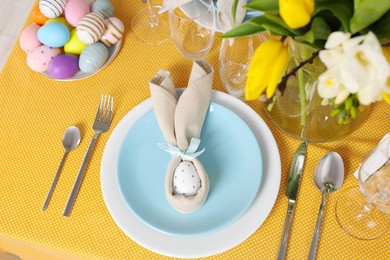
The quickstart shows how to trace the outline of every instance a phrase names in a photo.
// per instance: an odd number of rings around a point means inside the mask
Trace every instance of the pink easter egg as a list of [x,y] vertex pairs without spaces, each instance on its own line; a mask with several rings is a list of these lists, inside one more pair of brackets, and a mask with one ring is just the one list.
[[37,33],[40,28],[40,26],[36,24],[32,24],[24,29],[20,36],[19,41],[20,47],[27,53],[28,53],[33,49],[37,47],[42,45],[42,43],[38,40]]
[[30,52],[27,56],[27,63],[30,68],[34,71],[39,72],[43,72],[47,70],[48,69],[48,65],[51,61],[55,57],[60,54],[60,49],[58,48],[54,48],[43,45],[38,47],[37,47],[30,51]]
[[65,8],[65,16],[68,23],[74,27],[77,27],[78,24],[81,19],[90,12],[90,8],[89,4],[87,0],[69,0]]
[[106,29],[100,41],[104,43],[106,46],[110,46],[114,44],[120,40],[123,36],[124,32],[124,26],[123,24],[118,18],[114,17],[109,17],[111,18],[105,19]]

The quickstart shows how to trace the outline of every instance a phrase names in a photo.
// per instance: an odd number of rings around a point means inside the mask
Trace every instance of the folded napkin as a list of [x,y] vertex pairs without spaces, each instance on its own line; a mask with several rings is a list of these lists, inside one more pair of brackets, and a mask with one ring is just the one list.
[[[171,154],[172,156],[167,168],[165,180],[165,189],[166,197],[171,206],[181,213],[190,213],[199,209],[206,201],[209,189],[209,181],[208,176],[200,161],[195,158],[204,151],[196,152],[200,142],[199,138],[203,124],[210,102],[213,77],[214,73],[213,69],[207,61],[194,61],[188,85],[185,91],[178,97],[171,75],[168,71],[160,70],[149,82],[153,107],[157,120],[166,142],[166,144],[159,144],[159,147]],[[182,178],[177,169],[181,172],[182,162],[195,170],[191,172],[192,179],[188,181],[199,180],[194,184],[190,186],[198,188],[194,195],[182,194],[177,192],[178,188],[174,184],[177,178]]]
[[247,4],[247,0],[238,0],[238,3],[236,11],[236,18],[235,23],[233,22],[232,7],[235,0],[219,0],[221,1],[217,1],[217,22],[219,25],[220,30],[224,33],[228,31],[236,26],[240,25],[244,19],[246,15],[246,10],[242,7]]
[[[225,33],[234,27],[242,23],[246,15],[246,10],[242,7],[247,4],[247,0],[238,0],[238,3],[236,13],[236,19],[235,23],[233,22],[232,9],[233,4],[235,0],[220,0],[216,2],[217,10],[217,15],[216,20],[219,26],[216,28],[219,28],[221,32]],[[169,3],[171,0],[164,0],[162,8],[159,10],[159,14],[163,13],[169,9]],[[180,6],[191,2],[191,0],[173,0],[172,5],[176,6]]]
[[[364,181],[374,173],[385,164],[388,159],[388,156],[383,152],[386,152],[386,147],[382,147],[385,149],[380,149],[375,152],[368,158],[367,159],[364,170],[365,174],[362,176],[363,180]],[[390,138],[390,132],[389,132],[382,138],[378,145],[380,146],[383,145],[388,145],[388,142],[383,142],[386,138]],[[360,165],[353,175],[357,178],[358,178],[358,174],[361,167],[361,165]],[[387,151],[387,153],[390,153],[390,151]]]

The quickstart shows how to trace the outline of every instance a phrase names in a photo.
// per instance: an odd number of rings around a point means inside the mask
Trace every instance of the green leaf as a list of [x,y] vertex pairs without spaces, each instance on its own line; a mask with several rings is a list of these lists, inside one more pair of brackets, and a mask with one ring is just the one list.
[[388,11],[382,18],[368,28],[377,36],[377,37],[381,44],[386,44],[390,43],[390,11]]
[[223,34],[218,37],[223,38],[234,38],[246,36],[253,35],[266,31],[267,30],[263,27],[257,24],[252,23],[251,21],[247,21],[234,28]]
[[[353,14],[353,9],[349,1],[329,2],[321,2],[323,1],[316,3],[315,11],[314,12],[313,16],[319,15],[320,17],[322,11],[330,11],[333,15],[335,17],[339,20],[344,30],[344,31],[348,32],[349,30],[349,21],[351,18]],[[326,16],[323,17],[327,20]],[[327,21],[328,26],[330,23]]]
[[387,1],[381,0],[354,0],[354,14],[350,21],[350,25],[351,33],[356,33],[367,27],[379,19],[387,12],[390,10],[390,1],[386,0]]
[[277,0],[254,0],[246,5],[245,8],[252,10],[255,10],[265,12],[269,14],[279,14],[279,1]]
[[239,0],[234,0],[232,7],[233,25],[234,24],[236,23],[236,13]]
[[314,44],[316,41],[321,40],[327,40],[328,37],[331,32],[331,30],[323,17],[317,16],[313,18],[313,19],[310,30],[301,36],[299,36],[295,37],[296,40],[301,42],[305,42],[310,44]]
[[269,32],[274,35],[279,35],[292,36],[301,35],[305,33],[305,31],[301,29],[292,29],[288,27],[280,17],[267,14],[263,15],[255,18],[249,21],[245,22],[222,35],[221,38],[233,38],[238,37],[247,36],[263,32],[267,30]]

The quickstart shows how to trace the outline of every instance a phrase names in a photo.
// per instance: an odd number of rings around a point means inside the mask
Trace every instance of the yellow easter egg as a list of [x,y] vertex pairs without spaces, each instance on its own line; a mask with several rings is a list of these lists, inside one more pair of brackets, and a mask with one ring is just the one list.
[[46,21],[45,24],[47,24],[53,22],[58,22],[63,24],[68,28],[69,32],[70,32],[75,28],[71,26],[67,21],[65,17],[58,17],[56,18],[52,18]]
[[68,42],[64,45],[64,50],[66,54],[71,54],[80,55],[81,53],[88,44],[85,43],[81,41],[80,40],[77,35],[76,30],[77,29],[73,29],[70,34],[70,38]]

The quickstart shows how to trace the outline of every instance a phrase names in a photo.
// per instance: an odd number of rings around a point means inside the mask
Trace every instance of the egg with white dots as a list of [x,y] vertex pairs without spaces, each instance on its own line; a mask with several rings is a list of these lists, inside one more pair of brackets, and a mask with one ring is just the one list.
[[176,168],[173,175],[173,195],[182,195],[188,197],[197,195],[198,192],[201,187],[201,181],[197,172],[192,162],[188,161],[181,161]]
[[39,9],[43,15],[49,18],[54,18],[58,17],[63,14],[66,5],[68,1],[69,0],[40,0],[39,3]]
[[87,44],[91,44],[97,42],[103,35],[105,30],[105,26],[104,17],[100,13],[92,12],[91,12],[81,19],[76,29],[76,32],[79,39],[83,42]]

